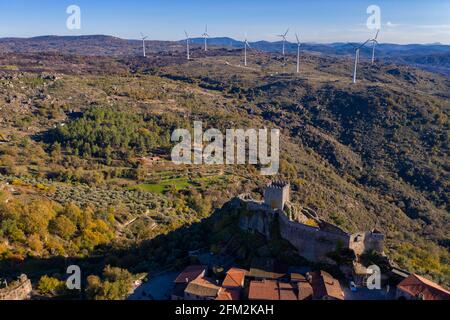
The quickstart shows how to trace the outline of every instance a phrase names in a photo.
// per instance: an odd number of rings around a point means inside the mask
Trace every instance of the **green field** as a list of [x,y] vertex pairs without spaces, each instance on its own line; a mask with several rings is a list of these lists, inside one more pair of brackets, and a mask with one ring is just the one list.
[[129,189],[135,190],[137,189],[150,192],[155,193],[161,194],[173,187],[178,191],[187,189],[191,187],[195,188],[203,186],[208,186],[212,183],[216,183],[225,182],[228,176],[215,176],[211,177],[206,177],[193,179],[185,178],[180,178],[164,180],[158,183],[147,183],[134,186]]

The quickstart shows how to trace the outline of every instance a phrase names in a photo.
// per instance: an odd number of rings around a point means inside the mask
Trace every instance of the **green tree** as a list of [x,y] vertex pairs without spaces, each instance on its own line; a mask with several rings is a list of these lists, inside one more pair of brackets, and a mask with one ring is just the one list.
[[55,295],[60,294],[63,290],[64,292],[65,285],[66,284],[58,279],[44,275],[44,276],[40,278],[37,288],[41,294],[48,295]]
[[67,240],[71,238],[77,230],[76,226],[70,219],[65,216],[58,216],[57,218],[53,219],[50,223],[49,228],[50,232],[61,237],[62,238]]

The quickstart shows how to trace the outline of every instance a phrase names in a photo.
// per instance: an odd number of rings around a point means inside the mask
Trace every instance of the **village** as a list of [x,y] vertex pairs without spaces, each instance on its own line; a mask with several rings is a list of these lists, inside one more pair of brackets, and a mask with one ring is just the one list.
[[[273,258],[255,257],[247,269],[235,264],[218,270],[217,266],[223,262],[221,257],[210,252],[200,250],[190,253],[199,263],[186,266],[183,270],[162,272],[158,274],[149,274],[147,282],[137,281],[129,295],[128,300],[190,300],[249,301],[347,300],[450,300],[450,291],[425,278],[396,267],[384,253],[384,235],[376,230],[349,234],[340,228],[319,218],[309,210],[298,211],[290,202],[290,184],[283,182],[273,182],[266,187],[263,201],[255,201],[248,195],[240,195],[228,203],[233,207],[244,207],[249,213],[241,217],[238,222],[240,230],[250,233],[257,233],[271,242],[274,233],[272,229],[277,225],[280,237],[289,242],[299,255],[303,256],[315,266],[324,266],[324,268],[316,268],[309,265],[288,265]],[[21,275],[18,280],[9,284],[2,282],[0,289],[0,300],[22,300],[33,299],[33,287],[26,275]],[[351,265],[346,264],[339,265],[330,258],[330,253],[334,251],[338,243],[341,248],[353,253]],[[368,266],[361,257],[366,253],[376,254],[383,267],[375,265]],[[338,269],[338,273],[328,271]]]
[[[210,300],[233,301],[245,300],[258,301],[294,300],[450,300],[450,292],[437,284],[425,278],[390,265],[388,258],[384,257],[390,268],[385,272],[376,272],[359,262],[359,256],[368,251],[376,251],[383,257],[383,235],[376,230],[349,235],[342,230],[317,218],[317,226],[310,226],[300,222],[299,213],[290,213],[291,219],[285,215],[285,211],[291,211],[289,200],[290,184],[282,182],[275,182],[267,186],[264,196],[264,202],[258,202],[243,196],[233,200],[244,204],[255,214],[240,222],[240,227],[250,232],[259,232],[269,238],[271,233],[268,227],[275,215],[285,217],[279,220],[281,235],[298,248],[300,254],[304,251],[310,260],[325,262],[328,260],[326,253],[333,248],[338,239],[356,253],[351,270],[340,266],[345,276],[339,279],[324,270],[314,270],[306,266],[289,266],[272,259],[259,258],[253,260],[249,270],[234,266],[226,270],[224,277],[218,277],[212,265],[189,265],[179,273],[166,274],[141,285],[130,298],[136,300],[151,300],[156,299],[169,300]],[[371,282],[379,281],[379,287],[372,287]],[[323,244],[326,236],[330,242]],[[262,213],[267,217],[257,217]]]

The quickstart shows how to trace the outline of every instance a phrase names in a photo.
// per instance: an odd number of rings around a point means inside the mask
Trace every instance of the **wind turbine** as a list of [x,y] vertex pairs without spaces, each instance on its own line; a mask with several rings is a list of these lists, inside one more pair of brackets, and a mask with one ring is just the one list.
[[372,39],[373,44],[372,55],[372,66],[375,62],[375,50],[376,46],[378,43],[377,39],[380,31],[378,28],[376,35],[374,39]]
[[357,70],[358,65],[359,61],[360,49],[362,46],[358,47],[357,47],[355,51],[355,62],[353,76],[353,83],[356,84]]
[[297,34],[295,34],[297,42],[298,49],[297,52],[297,73],[301,72],[300,71],[300,50],[301,44],[299,38]]
[[144,36],[141,32],[141,37],[143,44],[143,56],[146,57],[146,52],[145,41],[148,37],[149,36]]
[[186,30],[185,31],[186,39],[187,55],[187,60],[190,60],[190,39],[188,34]]
[[284,57],[285,53],[285,44],[287,40],[286,41],[286,37],[289,31],[289,29],[287,29],[287,31],[283,34],[277,36],[280,37],[283,39],[282,42],[283,47],[282,49],[282,53]]
[[246,34],[244,42],[244,65],[247,66],[247,48],[251,49],[251,47],[248,41],[247,36]]
[[364,43],[357,47],[353,46],[355,47],[355,62],[353,76],[353,83],[356,83],[356,77],[357,79],[356,73],[357,75],[357,69],[359,61],[361,47],[362,49],[366,44],[371,43],[373,44],[372,51],[372,59],[371,61],[373,65],[375,61],[375,48],[378,43],[377,39],[379,34],[380,29],[379,31],[378,29],[375,38],[369,39],[364,42]]
[[208,33],[208,27],[206,24],[205,31],[202,35],[204,38],[204,48],[205,52],[208,50],[207,45],[207,38],[209,38],[210,37]]

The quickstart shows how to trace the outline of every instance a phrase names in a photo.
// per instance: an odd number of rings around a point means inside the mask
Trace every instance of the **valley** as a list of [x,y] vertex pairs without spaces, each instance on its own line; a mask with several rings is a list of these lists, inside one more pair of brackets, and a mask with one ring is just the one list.
[[[238,235],[231,241],[225,233],[233,231],[233,221],[210,219],[230,200],[241,194],[249,194],[255,199],[262,199],[265,186],[272,180],[289,181],[292,187],[291,200],[297,206],[314,210],[321,218],[349,232],[377,229],[386,236],[385,253],[401,268],[427,277],[446,287],[450,287],[449,220],[449,143],[450,79],[446,76],[382,58],[374,65],[362,60],[357,85],[351,82],[353,62],[350,56],[302,50],[299,75],[295,73],[295,55],[288,54],[284,60],[277,53],[253,50],[249,54],[249,67],[243,67],[242,49],[227,47],[212,47],[207,55],[194,45],[191,61],[186,61],[179,43],[160,43],[146,58],[133,56],[122,48],[122,39],[108,39],[108,46],[117,42],[116,54],[101,52],[105,47],[78,46],[82,52],[64,52],[59,46],[70,47],[66,39],[59,39],[58,52],[50,52],[45,41],[40,53],[26,48],[46,39],[35,39],[21,46],[24,52],[9,50],[0,59],[0,267],[7,278],[25,272],[35,284],[44,286],[43,275],[58,279],[51,290],[41,290],[41,294],[51,296],[71,295],[58,287],[68,262],[81,264],[86,271],[88,287],[122,286],[116,296],[102,298],[124,299],[130,289],[122,283],[161,270],[176,271],[191,263],[190,251],[204,249],[216,253],[233,254],[248,262],[261,252],[252,252],[251,236]],[[257,165],[174,165],[170,158],[172,131],[178,128],[192,128],[194,121],[202,121],[205,127],[224,131],[229,128],[276,128],[280,130],[280,171],[276,177],[263,177]],[[102,296],[95,290],[86,294],[89,299]],[[91,43],[89,39],[80,39],[81,43]],[[212,238],[210,230],[217,230]]]

